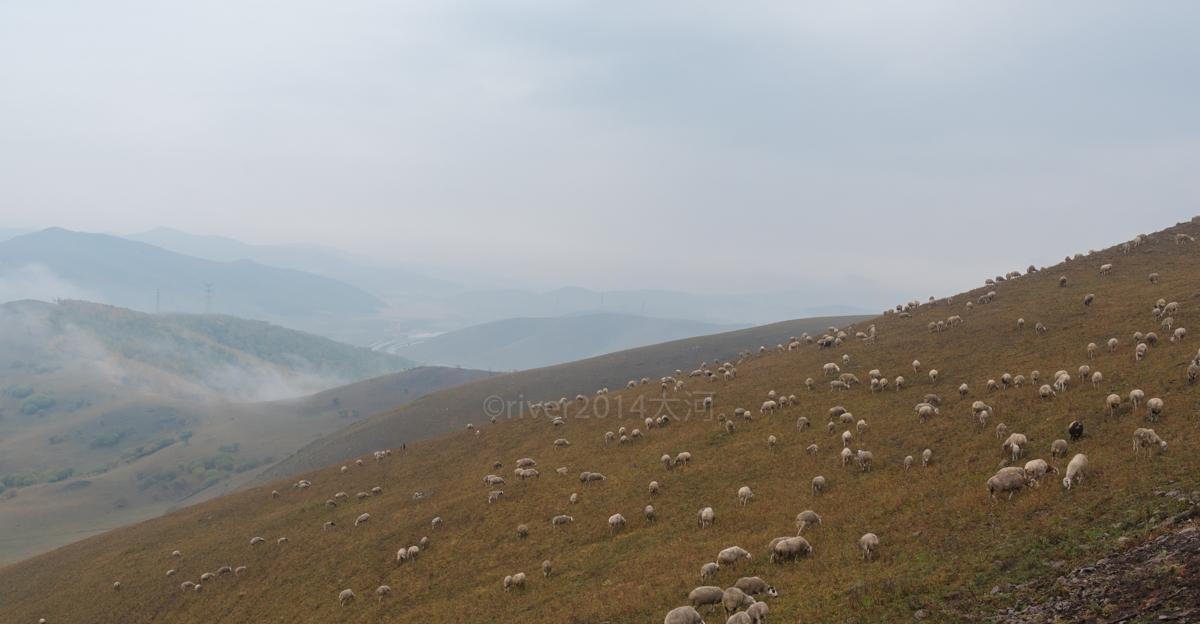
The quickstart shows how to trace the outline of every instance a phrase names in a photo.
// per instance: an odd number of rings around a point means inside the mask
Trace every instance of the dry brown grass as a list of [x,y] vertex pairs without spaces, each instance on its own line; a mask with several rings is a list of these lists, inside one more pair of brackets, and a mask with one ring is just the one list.
[[[272,501],[269,487],[246,491],[73,545],[0,571],[0,612],[6,622],[264,622],[657,622],[699,582],[698,569],[723,547],[740,544],[755,554],[751,563],[721,572],[717,584],[728,585],[740,575],[761,575],[782,590],[771,606],[773,621],[898,621],[924,606],[935,620],[958,621],[1000,606],[988,590],[995,584],[1056,576],[1048,562],[1091,559],[1113,547],[1116,536],[1146,532],[1144,521],[1172,505],[1151,491],[1167,483],[1185,491],[1200,488],[1196,391],[1185,383],[1184,368],[1200,341],[1160,342],[1145,362],[1134,364],[1131,333],[1158,329],[1148,310],[1157,297],[1180,301],[1179,325],[1200,327],[1200,248],[1171,241],[1175,231],[1200,236],[1200,225],[1187,223],[1160,234],[1130,255],[1112,249],[997,286],[997,302],[966,312],[962,304],[984,289],[917,310],[912,319],[880,317],[878,343],[759,356],[740,365],[737,382],[715,384],[717,412],[757,407],[770,389],[799,395],[801,405],[741,426],[731,437],[703,416],[651,432],[641,443],[603,448],[603,432],[634,421],[573,417],[559,430],[540,419],[520,419],[409,446],[407,454],[341,474],[335,465],[310,474],[314,487],[304,493],[275,484],[285,495]],[[1001,461],[993,426],[1000,421],[1032,438],[1031,456],[1049,459],[1049,445],[1074,418],[1085,420],[1089,434],[1071,448],[1090,457],[1088,481],[1066,493],[1056,481],[991,505],[983,485]],[[1167,454],[1135,461],[1130,437],[1142,414],[1103,417],[1103,397],[1137,387],[1166,400],[1167,416],[1153,427],[1172,445]],[[852,355],[849,369],[863,379],[871,367],[915,381],[907,390],[873,394],[860,386],[846,393],[805,392],[802,381],[844,353]],[[1100,389],[1080,382],[1053,401],[1040,401],[1033,385],[983,396],[987,378],[1076,368],[1086,362],[1106,376]],[[875,453],[875,470],[864,474],[838,465],[839,439],[825,432],[826,410],[841,403],[872,426],[863,446]],[[805,531],[816,554],[795,564],[769,564],[764,547],[772,537],[794,533],[792,517],[807,507],[820,512],[825,524]],[[507,484],[508,499],[489,507],[481,479],[499,459],[509,479],[514,460],[525,455],[539,460],[540,480]],[[224,564],[250,566],[247,576],[217,579],[198,594],[179,592],[178,583]],[[385,495],[327,510],[322,503],[335,492],[363,490],[381,484]],[[941,417],[920,425],[911,408],[930,389],[944,397]],[[657,525],[643,526],[640,513],[652,478],[661,482]],[[434,545],[415,562],[397,567],[392,554],[428,534]],[[883,541],[878,562],[861,563],[855,541],[868,530]],[[982,397],[998,411],[984,431],[970,417],[970,401]],[[657,458],[686,449],[693,454],[692,466],[667,473]],[[965,325],[938,335],[927,332],[926,322],[962,313]],[[518,570],[531,576],[527,591],[504,594],[499,581]],[[1114,336],[1122,346],[1088,361],[1084,345]],[[931,447],[933,466],[903,471],[902,458]],[[914,356],[942,373],[936,387],[908,366]],[[695,513],[706,504],[718,511],[715,527],[696,530]],[[611,538],[605,519],[618,511],[631,521],[625,531]],[[604,472],[608,482],[583,487],[575,477],[583,469]],[[817,473],[830,479],[828,492],[814,499],[807,483]],[[747,483],[758,496],[746,509],[736,503],[735,490]],[[342,588],[354,588],[359,602],[340,609],[335,598]],[[547,521],[558,512],[574,515],[575,524],[555,529]],[[377,604],[372,593],[381,582],[393,587],[392,597]],[[798,434],[793,423],[802,414],[814,420],[814,430]],[[543,580],[538,565],[547,557],[555,562],[556,574]],[[653,387],[618,393],[627,405]],[[365,510],[373,515],[370,524],[352,528],[353,518]],[[969,381],[973,394],[960,402],[954,388]],[[514,537],[518,522],[531,525],[529,539]],[[554,450],[552,440],[568,436],[574,446]],[[1038,338],[1031,327],[1040,320],[1052,330]],[[1088,291],[1098,296],[1089,310],[1080,303]],[[1097,275],[1104,262],[1115,263],[1112,276]],[[781,439],[774,452],[764,442],[772,432]],[[412,501],[412,490],[433,492],[427,500]],[[443,515],[445,527],[430,530],[429,519]],[[822,448],[816,457],[802,451],[812,441]],[[583,493],[580,505],[566,503],[573,490]],[[338,530],[321,533],[327,519],[337,520]],[[1163,275],[1157,286],[1145,279],[1152,270]],[[268,544],[248,546],[255,534],[268,538]],[[559,465],[570,466],[571,477],[554,475]],[[185,553],[181,562],[167,556],[176,547]],[[1025,331],[1016,331],[1016,317],[1029,321]],[[1068,275],[1070,287],[1059,288],[1058,275]]]

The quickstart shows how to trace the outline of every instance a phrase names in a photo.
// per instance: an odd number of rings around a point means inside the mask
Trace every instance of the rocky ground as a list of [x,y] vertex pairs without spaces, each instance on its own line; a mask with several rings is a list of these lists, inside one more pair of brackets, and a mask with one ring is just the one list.
[[1018,598],[1016,605],[997,614],[990,621],[1019,624],[1085,622],[1091,624],[1112,624],[1154,622],[1200,622],[1200,528],[1195,520],[1200,516],[1200,504],[1177,491],[1168,489],[1157,494],[1193,504],[1188,510],[1165,519],[1158,533],[1139,543],[1127,537],[1118,541],[1118,551],[1089,565],[1079,567],[1057,578],[1048,589],[1045,583],[1031,583],[1013,588],[1012,594]]

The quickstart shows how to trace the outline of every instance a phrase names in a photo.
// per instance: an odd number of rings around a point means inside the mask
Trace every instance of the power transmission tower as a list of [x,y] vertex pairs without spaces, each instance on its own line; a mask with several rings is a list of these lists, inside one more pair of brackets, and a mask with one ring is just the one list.
[[204,282],[205,298],[205,314],[210,314],[211,312],[212,295],[213,283]]

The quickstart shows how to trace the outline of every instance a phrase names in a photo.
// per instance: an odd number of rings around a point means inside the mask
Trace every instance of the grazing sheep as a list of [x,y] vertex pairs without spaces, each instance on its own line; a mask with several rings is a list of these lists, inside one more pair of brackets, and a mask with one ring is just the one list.
[[856,459],[862,472],[868,472],[871,470],[873,463],[873,453],[861,449],[856,452]]
[[1116,416],[1121,404],[1121,399],[1119,395],[1115,394],[1109,394],[1106,398],[1105,405],[1106,403],[1106,410],[1109,416]]
[[1166,451],[1168,445],[1166,441],[1162,440],[1153,429],[1143,428],[1139,428],[1134,431],[1133,437],[1134,447],[1134,453],[1136,457],[1142,448],[1149,449],[1157,446],[1160,453]]
[[1038,394],[1041,399],[1045,400],[1055,397],[1056,393],[1050,385],[1044,384],[1039,388]]
[[651,505],[646,505],[643,510],[644,518],[646,522],[651,523],[655,522],[657,519],[656,513],[654,507]]
[[1091,382],[1094,388],[1098,388],[1103,381],[1103,374],[1099,371],[1094,371],[1091,376]]
[[659,483],[656,481],[651,481],[648,486],[649,494],[653,496],[654,495],[658,494],[659,490]]
[[928,374],[932,384],[936,384],[937,382],[939,373],[938,373],[937,369],[931,369]]
[[1008,467],[1001,469],[994,475],[988,479],[986,483],[990,498],[994,501],[998,493],[1008,493],[1008,498],[1011,499],[1014,493],[1026,487],[1027,483],[1023,468],[1019,467]]
[[673,609],[667,614],[664,620],[664,624],[705,624],[699,613],[692,606],[682,606]]
[[798,533],[803,531],[807,526],[814,525],[820,525],[822,522],[821,517],[812,510],[806,510],[797,514],[795,521]]
[[1057,469],[1052,467],[1044,459],[1034,459],[1025,463],[1024,468],[1027,480],[1034,485],[1038,485],[1040,478],[1049,473],[1057,474]]
[[863,560],[868,561],[876,556],[879,545],[879,539],[875,533],[866,533],[859,539],[859,546],[862,552]]
[[343,607],[349,603],[355,600],[356,596],[354,592],[350,589],[344,589],[339,593],[338,597],[339,605]]
[[684,451],[677,454],[674,461],[675,465],[680,467],[685,466],[691,462],[692,456],[689,452]]
[[1172,336],[1170,339],[1171,342],[1181,342],[1185,338],[1186,334],[1186,328],[1180,327],[1174,329]]
[[909,470],[914,462],[914,457],[911,455],[907,455],[903,461],[903,465],[905,470]]
[[390,586],[386,585],[380,585],[375,591],[376,596],[378,601],[381,602],[383,598],[391,594],[391,590]]
[[692,607],[713,606],[720,604],[724,593],[723,589],[713,586],[702,586],[693,589],[688,595],[688,599]]
[[715,520],[715,513],[712,507],[704,507],[698,513],[698,525],[701,529],[711,527]]
[[748,607],[754,604],[755,600],[740,589],[736,587],[729,587],[724,590],[722,598],[722,605],[725,610],[727,615],[733,613],[743,607]]
[[737,496],[739,502],[742,506],[746,506],[754,497],[752,490],[747,486],[743,486],[738,489]]
[[810,422],[807,417],[802,416],[797,419],[796,423],[796,427],[798,431],[803,431],[811,427]]
[[253,537],[250,541],[250,545],[256,545],[265,542],[265,538],[257,536]]
[[922,452],[922,463],[923,467],[928,467],[931,461],[933,453],[931,449],[927,448]]
[[572,504],[577,504],[580,500],[580,495],[577,493],[572,493],[569,498],[569,502]]
[[1068,445],[1065,439],[1057,439],[1052,442],[1051,449],[1051,453],[1053,457],[1064,457],[1068,451]]
[[1138,408],[1141,403],[1145,398],[1145,393],[1140,389],[1135,389],[1129,392],[1129,400],[1135,410]]
[[1113,267],[1112,263],[1108,263],[1100,265],[1100,275],[1108,275],[1111,271]]
[[1164,407],[1163,399],[1155,397],[1148,400],[1147,405],[1148,412],[1147,419],[1152,422],[1158,421],[1162,414]]
[[783,561],[792,561],[812,554],[813,549],[810,543],[804,538],[800,536],[793,537],[783,537],[772,539],[768,547],[771,562],[775,563]]
[[759,577],[755,576],[751,577],[741,577],[735,582],[733,586],[750,596],[765,595],[775,597],[779,595],[778,590]]
[[1066,475],[1063,479],[1063,487],[1068,490],[1076,483],[1082,483],[1085,472],[1087,468],[1088,462],[1086,455],[1082,454],[1076,454],[1068,464]]
[[523,539],[527,538],[529,534],[529,530],[527,525],[523,524],[519,524],[516,528],[516,534],[519,539]]
[[716,576],[720,568],[719,564],[715,562],[708,562],[701,566],[700,574],[701,580],[711,578]]
[[767,616],[769,612],[769,607],[766,602],[756,601],[745,611],[740,613],[746,616],[750,624],[765,624]]
[[506,576],[504,580],[504,590],[507,592],[511,588],[525,590],[526,576],[524,572],[519,572],[511,576]]
[[626,521],[623,515],[619,513],[609,516],[608,522],[610,534],[614,534],[622,530],[626,526]]
[[1140,361],[1146,357],[1148,351],[1147,343],[1139,343],[1135,348],[1135,361]]
[[551,520],[552,526],[562,526],[573,522],[573,516],[563,515],[555,515]]
[[717,563],[723,567],[735,567],[738,561],[743,559],[750,560],[752,557],[750,553],[744,549],[738,546],[732,546],[721,550],[718,554],[717,559]]
[[1076,441],[1082,437],[1084,432],[1084,426],[1079,420],[1074,420],[1068,427],[1068,433],[1072,441]]
[[913,370],[918,373],[920,372],[921,364],[919,360],[913,360],[912,365]]
[[826,486],[826,480],[824,476],[817,476],[812,479],[811,485],[812,489],[814,495],[818,495],[822,493]]
[[1091,293],[1084,296],[1083,303],[1084,307],[1089,307],[1094,301],[1095,295]]

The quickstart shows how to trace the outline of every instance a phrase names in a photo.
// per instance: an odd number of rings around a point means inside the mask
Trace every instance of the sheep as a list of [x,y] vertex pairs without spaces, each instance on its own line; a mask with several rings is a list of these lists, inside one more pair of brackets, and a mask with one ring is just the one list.
[[1007,492],[1010,500],[1014,493],[1026,487],[1027,484],[1023,468],[1017,467],[1003,468],[994,475],[988,479],[986,483],[990,497],[994,502],[997,494]]
[[561,448],[570,446],[569,440],[562,438],[558,438],[553,442],[553,446],[557,448]]
[[431,526],[433,529],[437,529],[443,526],[444,522],[441,516],[437,516],[431,519]]
[[1091,382],[1094,388],[1098,388],[1103,381],[1103,375],[1100,371],[1096,371],[1091,374]]
[[649,494],[652,496],[658,494],[659,490],[659,483],[656,481],[650,481],[648,488]]
[[608,523],[610,534],[614,534],[622,530],[626,526],[626,521],[623,515],[617,512],[608,518]]
[[1086,455],[1082,454],[1076,454],[1068,464],[1066,475],[1062,481],[1064,489],[1070,490],[1074,484],[1083,482],[1084,474],[1087,468],[1088,462]]
[[715,513],[712,507],[704,507],[698,513],[698,526],[700,529],[711,527],[715,520]]
[[841,437],[843,442],[844,447],[849,447],[853,439],[853,436],[850,431],[844,431]]
[[810,428],[811,424],[808,418],[800,415],[796,422],[796,427],[798,431],[803,431]]
[[856,429],[859,435],[860,439],[865,437],[866,432],[869,430],[869,424],[863,419],[859,419],[856,423]]
[[516,528],[516,534],[518,539],[524,539],[528,537],[529,533],[529,529],[527,525],[523,524],[519,524]]
[[265,538],[258,536],[251,538],[250,543],[251,546],[266,542],[265,541]]
[[764,624],[766,621],[766,617],[769,612],[769,607],[766,602],[756,601],[745,611],[741,613],[746,616],[743,620],[747,620],[752,624]]
[[1044,459],[1034,459],[1025,463],[1024,468],[1027,480],[1034,485],[1038,485],[1039,479],[1048,473],[1057,474],[1057,469],[1052,467]]
[[242,565],[244,566],[239,566],[234,569],[234,572],[235,576],[239,576],[243,573],[247,571],[247,566]]
[[1170,339],[1171,342],[1182,342],[1186,335],[1186,328],[1182,327],[1179,327],[1174,329],[1173,333]]
[[912,365],[913,370],[918,373],[920,372],[921,364],[919,360],[913,360]]
[[1157,445],[1160,453],[1166,451],[1168,445],[1166,441],[1162,440],[1153,429],[1143,428],[1139,428],[1134,431],[1133,437],[1135,458],[1139,454],[1140,450],[1144,448],[1149,449]]
[[718,554],[717,559],[717,563],[723,567],[736,567],[737,562],[743,559],[749,560],[753,557],[748,551],[738,546],[732,546],[721,550]]
[[[815,455],[819,450],[819,448],[817,444],[814,443],[805,448],[806,452],[811,455]],[[830,423],[830,433],[833,429],[833,423]]]
[[705,624],[699,613],[692,606],[682,606],[673,609],[667,614],[664,620],[664,624]]
[[1076,441],[1082,437],[1084,432],[1084,426],[1080,421],[1076,420],[1070,423],[1068,427],[1068,433],[1072,441]]
[[798,533],[802,532],[807,527],[811,525],[820,525],[822,521],[821,517],[812,510],[806,510],[797,514],[795,521]]
[[1148,350],[1146,343],[1139,343],[1135,348],[1135,361],[1139,362],[1144,359],[1147,354]]
[[905,470],[909,470],[914,462],[914,457],[911,455],[907,455],[903,461],[903,465]]
[[561,526],[572,523],[574,519],[572,516],[559,514],[553,517],[551,521],[552,526]]
[[1043,324],[1043,323],[1039,322],[1035,324],[1035,332],[1039,335],[1045,335],[1048,331],[1048,327]]
[[1052,457],[1064,457],[1068,451],[1068,445],[1065,439],[1057,439],[1052,442],[1051,449]]
[[685,466],[691,462],[692,456],[690,452],[683,451],[677,454],[675,458],[674,462],[676,466]]
[[1047,384],[1043,384],[1039,389],[1038,394],[1041,399],[1046,400],[1053,398],[1057,394],[1051,386]]
[[740,589],[735,586],[724,589],[721,603],[727,614],[731,614],[739,609],[743,607],[747,607],[754,604],[755,600]]
[[1164,404],[1161,398],[1154,397],[1148,400],[1146,404],[1148,409],[1147,420],[1151,422],[1158,421],[1162,414],[1164,408]]
[[1110,338],[1107,342],[1107,346],[1110,353],[1114,352],[1117,350],[1119,343],[1118,339],[1114,337],[1115,338]]
[[657,519],[655,508],[651,505],[646,505],[643,510],[644,520],[648,523],[654,523]]
[[505,577],[503,583],[505,592],[510,591],[510,588],[525,590],[526,576],[524,572],[519,572],[513,575]]
[[778,440],[776,436],[772,434],[768,436],[767,441],[768,448],[773,449],[776,447]]
[[1121,404],[1121,399],[1119,395],[1115,394],[1109,394],[1106,398],[1105,402],[1106,406],[1106,410],[1109,416],[1116,416]]
[[572,504],[577,504],[580,500],[580,495],[577,493],[572,493],[569,497],[569,502]]
[[818,495],[822,493],[826,486],[826,480],[824,476],[817,476],[812,479],[811,485],[812,489],[814,495]]
[[922,452],[922,466],[927,468],[930,463],[933,454],[931,449],[927,448]]
[[1090,307],[1093,302],[1094,302],[1095,296],[1092,292],[1084,296],[1083,303],[1084,307]]
[[352,589],[344,589],[339,593],[338,598],[339,605],[343,607],[349,603],[355,600],[356,596]]
[[867,472],[871,470],[873,462],[873,455],[871,452],[859,449],[856,454],[856,459],[862,472]]
[[932,384],[936,384],[938,380],[938,376],[939,374],[937,369],[931,369],[928,374],[929,377]]
[[185,581],[180,584],[180,589],[184,591],[193,590],[196,585],[193,581]]
[[1100,265],[1100,275],[1108,275],[1111,271],[1113,267],[1112,263],[1108,263]]
[[747,486],[741,486],[737,492],[737,497],[739,502],[744,508],[754,497],[752,490]]
[[688,599],[692,607],[711,606],[720,604],[724,593],[723,589],[713,586],[701,586],[693,589],[688,595]]
[[1059,284],[1061,288],[1066,286],[1068,281],[1066,276],[1064,275],[1065,276],[1060,276],[1059,280]]
[[876,534],[868,532],[859,539],[859,545],[864,561],[868,561],[876,556],[879,545],[879,539]]
[[701,580],[705,579],[715,577],[720,569],[720,565],[715,562],[708,562],[701,566],[700,574]]
[[1025,446],[1029,443],[1026,435],[1019,433],[1011,433],[1002,445],[1002,454],[1011,454],[1014,463],[1020,457],[1021,447]]
[[795,560],[812,554],[813,549],[810,543],[804,538],[800,536],[793,537],[781,537],[771,540],[768,546],[771,563],[777,563],[783,561]]

